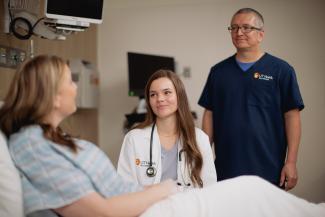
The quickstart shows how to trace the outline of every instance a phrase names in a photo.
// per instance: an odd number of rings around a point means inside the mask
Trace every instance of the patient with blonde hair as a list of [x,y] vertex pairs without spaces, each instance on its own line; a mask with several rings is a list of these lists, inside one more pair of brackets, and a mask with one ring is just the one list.
[[14,77],[4,103],[0,111],[0,125],[8,140],[10,153],[15,165],[20,172],[23,192],[24,211],[27,216],[119,216],[136,216],[141,214],[144,210],[155,202],[164,198],[176,191],[175,183],[170,180],[144,189],[134,183],[127,182],[120,177],[106,155],[95,145],[89,142],[74,138],[60,128],[61,122],[76,111],[76,100],[77,88],[71,77],[71,72],[66,61],[56,56],[41,55],[34,58],[24,64],[16,73]]

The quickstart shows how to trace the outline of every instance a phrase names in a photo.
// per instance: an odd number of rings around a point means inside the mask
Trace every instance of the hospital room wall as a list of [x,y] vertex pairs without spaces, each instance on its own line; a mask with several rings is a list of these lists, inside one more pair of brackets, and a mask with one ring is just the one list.
[[[80,58],[91,62],[97,64],[97,26],[91,26],[87,31],[69,36],[66,40],[62,41],[42,39],[34,36],[32,37],[34,44],[34,55],[45,54],[57,55],[66,59],[73,58]],[[78,109],[78,111],[72,116],[65,120],[62,126],[74,135],[78,136],[97,143],[98,137],[98,122],[97,118],[98,116],[97,109]],[[3,26],[3,18],[0,22],[0,44],[4,46],[22,49],[29,53],[31,44],[30,40],[20,40],[11,35],[2,32]],[[7,93],[9,86],[14,74],[15,69],[0,67],[0,101],[4,98]],[[0,2],[0,14],[4,14],[3,1]]]
[[[316,202],[325,200],[325,160],[324,156],[325,150],[325,81],[324,36],[325,4],[323,0],[245,0],[164,0],[158,1],[134,0],[106,0],[104,7],[104,22],[100,25],[98,35],[98,60],[101,79],[101,101],[99,111],[99,143],[112,160],[116,164],[123,139],[123,129],[124,115],[131,112],[138,102],[137,98],[128,96],[128,74],[126,53],[130,51],[171,56],[175,57],[177,64],[176,72],[180,74],[185,84],[192,109],[198,113],[200,126],[203,110],[196,104],[209,72],[210,67],[235,52],[226,28],[233,13],[241,7],[253,7],[260,11],[265,16],[266,36],[263,45],[265,50],[277,56],[286,60],[295,67],[300,87],[306,107],[302,114],[303,130],[298,162],[299,184],[292,192],[297,195]],[[184,78],[181,74],[184,67],[191,67],[191,78]]]

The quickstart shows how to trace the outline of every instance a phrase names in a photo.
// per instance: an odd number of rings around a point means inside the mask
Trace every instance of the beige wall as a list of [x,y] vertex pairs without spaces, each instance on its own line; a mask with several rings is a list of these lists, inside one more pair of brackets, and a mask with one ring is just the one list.
[[174,56],[177,62],[177,72],[181,73],[184,66],[190,66],[192,74],[191,78],[183,78],[190,101],[191,106],[199,115],[200,124],[203,110],[196,104],[208,75],[209,69],[212,65],[234,53],[234,49],[226,28],[233,13],[241,7],[254,7],[264,15],[266,28],[266,37],[263,45],[266,51],[286,60],[295,67],[300,87],[306,107],[302,114],[303,131],[298,163],[299,177],[299,183],[292,193],[316,202],[325,201],[325,132],[325,116],[324,112],[325,102],[325,57],[323,52],[325,48],[323,23],[325,19],[325,4],[323,0],[229,0],[167,0],[163,1],[129,0],[106,0],[104,7],[104,22],[100,25],[98,37],[98,52],[99,70],[101,74],[101,103],[99,113],[99,138],[100,146],[107,152],[113,163],[117,162],[121,144],[123,139],[123,128],[124,114],[131,112],[137,103],[137,98],[127,97],[128,85],[126,52],[129,51]]

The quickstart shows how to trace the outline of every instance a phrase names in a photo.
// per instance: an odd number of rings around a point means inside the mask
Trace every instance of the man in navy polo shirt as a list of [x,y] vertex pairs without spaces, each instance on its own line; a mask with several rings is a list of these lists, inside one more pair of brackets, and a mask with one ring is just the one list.
[[229,29],[233,43],[237,50],[236,54],[213,66],[199,101],[199,105],[205,108],[203,119],[203,130],[209,135],[211,142],[214,142],[216,158],[215,165],[219,181],[241,175],[257,175],[287,190],[292,189],[297,183],[298,178],[296,164],[301,132],[300,113],[304,106],[294,70],[287,62],[262,51],[260,45],[264,36],[264,23],[262,15],[254,9],[248,8],[242,8],[233,15]]

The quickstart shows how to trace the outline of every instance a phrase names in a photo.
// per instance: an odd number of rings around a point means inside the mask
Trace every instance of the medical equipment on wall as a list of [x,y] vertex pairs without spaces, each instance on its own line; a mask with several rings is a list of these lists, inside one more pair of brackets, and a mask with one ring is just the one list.
[[80,108],[98,108],[99,88],[99,78],[98,73],[94,66],[89,62],[84,60],[78,59],[70,59],[69,61],[69,65],[72,73],[72,77],[73,81],[77,84],[78,88],[77,99],[77,107]]
[[97,24],[102,24],[103,0],[95,0],[91,1],[87,0],[70,0],[68,3],[64,0],[3,0],[4,14],[2,17],[3,21],[3,32],[8,33],[12,33],[17,39],[24,40],[30,39],[32,35],[36,35],[46,39],[52,39],[65,40],[67,36],[73,33],[86,30],[92,23]]
[[[153,136],[155,125],[155,123],[153,123],[151,131],[150,142],[149,159],[149,165],[146,171],[146,175],[149,177],[154,177],[156,174],[157,173],[157,169],[153,166],[152,159],[152,152],[153,140]],[[190,187],[191,185],[190,183],[186,183],[185,181],[184,174],[186,171],[181,171],[180,170],[183,184],[177,180],[177,185],[180,186],[186,187]],[[183,149],[178,152],[178,163],[177,167],[181,165],[182,160],[182,156],[181,156],[184,151],[185,153],[184,149]],[[185,170],[185,168],[183,169]]]
[[11,19],[9,26],[9,31],[5,29],[5,32],[10,32],[17,38],[21,40],[25,40],[30,39],[33,34],[42,37],[42,38],[54,40],[54,39],[61,40],[65,40],[66,38],[65,34],[61,31],[61,32],[56,31],[50,28],[44,24],[44,20],[43,18],[37,19],[38,18],[34,15],[25,11],[21,11],[23,12],[16,13],[11,16],[12,21]]
[[40,13],[40,0],[26,0],[22,1],[18,0],[5,0],[4,3],[3,28],[3,32],[7,33],[11,33],[17,38],[21,40],[25,40],[30,39],[32,35],[36,35],[46,39],[52,39],[66,40],[66,35],[62,31],[58,31],[45,25],[45,17],[42,17]]

